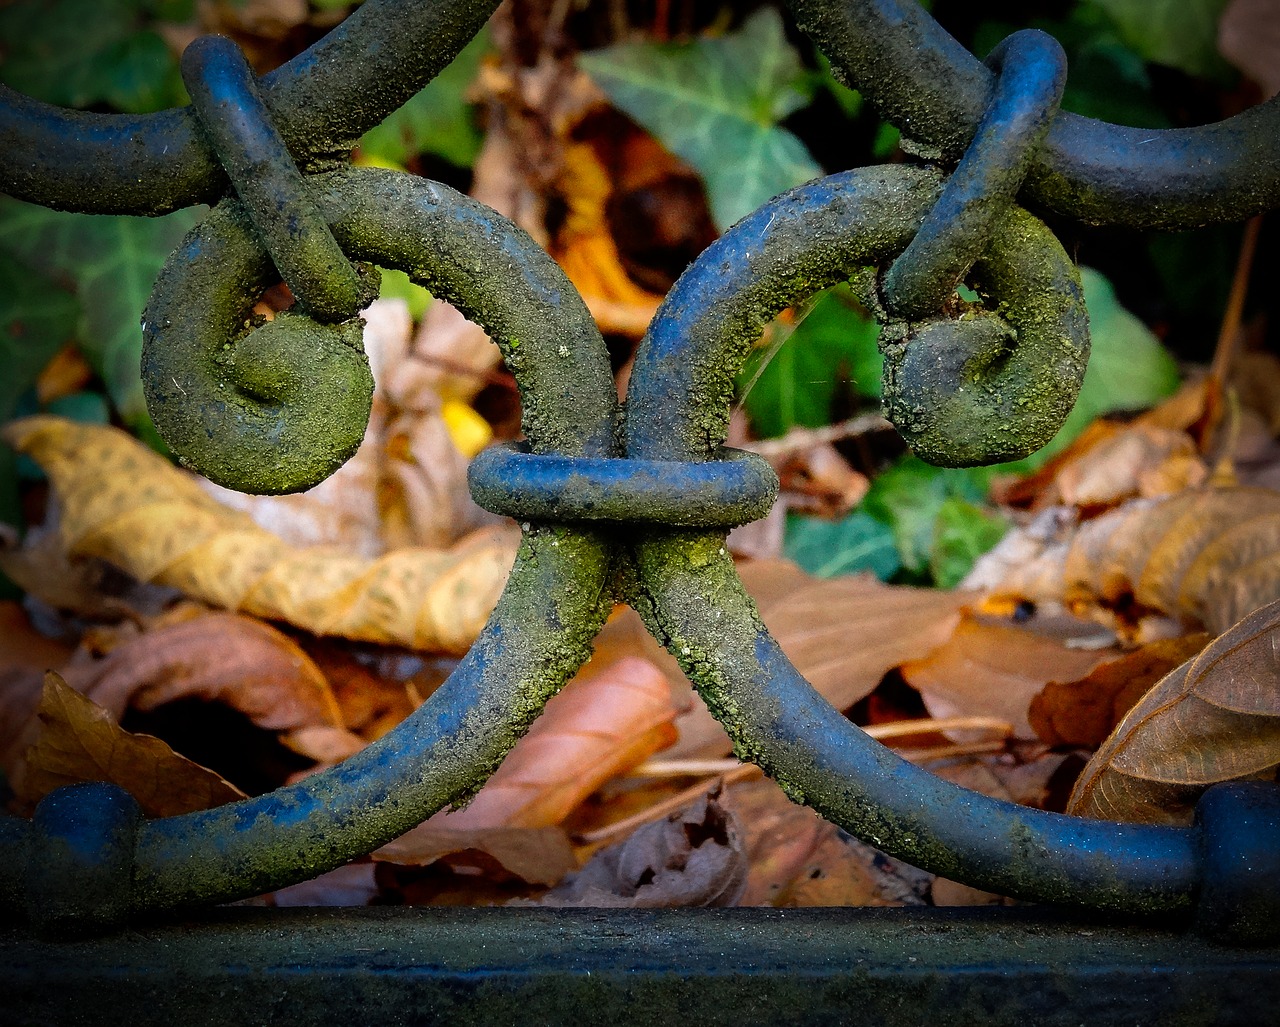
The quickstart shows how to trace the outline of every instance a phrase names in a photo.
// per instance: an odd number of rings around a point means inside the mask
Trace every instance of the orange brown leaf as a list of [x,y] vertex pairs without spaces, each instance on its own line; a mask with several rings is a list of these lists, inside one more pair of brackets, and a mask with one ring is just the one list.
[[1275,601],[1249,615],[1194,657],[1164,677],[1133,707],[1086,766],[1075,788],[1067,811],[1086,816],[1157,823],[1190,823],[1196,799],[1208,786],[1228,780],[1273,775],[1280,760],[1280,603]]
[[203,809],[244,798],[244,793],[212,771],[174,752],[165,742],[152,736],[127,732],[118,725],[110,713],[66,684],[55,672],[45,676],[44,690],[37,715],[41,726],[11,784],[20,803],[31,807],[47,794],[60,786],[90,781],[108,781],[125,789],[138,801],[147,817],[167,817]]
[[1028,713],[1029,722],[1042,741],[1051,746],[1069,746],[1095,749],[1102,743],[1133,705],[1164,675],[1200,652],[1211,639],[1205,632],[1156,641],[1097,666],[1082,678],[1072,681],[1050,681],[1031,701]]
[[434,815],[424,826],[432,829],[473,830],[496,827],[543,827],[560,823],[587,796],[605,782],[636,765],[675,740],[673,721],[678,711],[666,678],[651,662],[635,657],[624,657],[608,664],[592,661],[555,697],[491,778],[464,809]]
[[1026,719],[1029,701],[1049,680],[1083,677],[1107,657],[1104,652],[1071,647],[1069,639],[1093,628],[1065,617],[1057,632],[1042,626],[1035,629],[985,615],[969,615],[962,620],[949,641],[924,658],[907,662],[900,669],[907,682],[920,691],[934,716],[947,716],[957,713],[992,716],[1015,724],[1015,732],[1022,737],[1035,737]]

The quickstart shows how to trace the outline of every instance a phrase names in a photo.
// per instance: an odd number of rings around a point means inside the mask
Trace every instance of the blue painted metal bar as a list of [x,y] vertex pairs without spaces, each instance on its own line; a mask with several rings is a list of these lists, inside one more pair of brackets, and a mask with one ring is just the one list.
[[478,455],[468,469],[468,480],[474,500],[489,511],[522,519],[560,522],[607,521],[618,523],[655,523],[679,526],[732,527],[766,516],[778,494],[778,479],[769,464],[758,455],[738,450],[722,450],[713,461],[690,463],[613,458],[574,458],[526,453],[515,446],[494,446]]
[[1046,34],[1028,29],[1011,35],[992,52],[986,63],[999,73],[989,104],[971,144],[945,184],[943,192],[907,248],[885,272],[880,292],[889,315],[913,321],[936,313],[989,244],[995,228],[1019,190],[1038,147],[1057,111],[1066,82],[1066,56],[1058,42]]
[[308,193],[301,176],[258,91],[256,80],[241,50],[231,40],[221,36],[204,36],[192,42],[182,54],[182,75],[203,128],[250,217],[256,234],[271,256],[277,270],[309,316],[328,324],[351,318],[377,294],[366,287],[341,250]]

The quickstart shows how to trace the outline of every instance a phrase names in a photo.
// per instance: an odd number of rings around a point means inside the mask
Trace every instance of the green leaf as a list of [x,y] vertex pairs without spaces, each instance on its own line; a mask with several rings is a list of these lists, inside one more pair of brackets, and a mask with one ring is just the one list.
[[792,515],[787,518],[783,547],[784,555],[815,576],[824,577],[870,571],[885,581],[894,575],[901,566],[892,528],[861,511],[855,511],[839,521],[831,521],[813,517]]
[[581,64],[615,105],[648,130],[703,177],[715,223],[723,230],[773,196],[823,173],[798,138],[777,123],[810,101],[814,81],[787,40],[779,13],[767,6],[754,13],[737,32],[684,44],[626,43],[578,56]]
[[1217,25],[1228,0],[1089,0],[1113,19],[1123,41],[1147,60],[1177,68],[1190,74],[1219,79],[1229,75],[1229,66],[1217,51]]
[[1082,387],[1075,406],[1054,439],[1034,456],[1037,463],[1063,448],[1099,416],[1113,412],[1146,409],[1175,392],[1181,382],[1177,363],[1146,325],[1119,304],[1110,282],[1101,273],[1086,267],[1080,267],[1083,288],[1090,319],[1091,355]]
[[932,564],[939,518],[948,501],[960,500],[970,504],[980,504],[985,500],[991,479],[1000,471],[996,467],[953,469],[933,467],[913,456],[907,456],[875,478],[859,509],[891,528],[904,571],[917,576],[927,574]]
[[363,158],[378,163],[402,166],[421,153],[433,153],[459,166],[470,167],[478,155],[482,141],[467,94],[478,73],[482,59],[489,46],[488,31],[481,31],[439,75],[400,108],[363,136],[358,146]]
[[935,585],[940,588],[953,588],[968,574],[977,559],[996,545],[1009,530],[1010,523],[1002,517],[978,505],[959,498],[947,498],[939,506],[934,523],[929,568]]
[[431,294],[425,288],[410,280],[406,273],[397,269],[380,268],[381,281],[379,297],[390,299],[403,299],[408,307],[410,316],[415,322],[421,320],[431,302]]
[[146,112],[181,102],[185,96],[177,68],[177,60],[159,35],[145,27],[148,5],[138,0],[20,0],[0,8],[0,39],[5,40],[5,59],[0,68],[0,79],[12,87],[46,102],[80,108],[104,103],[126,112]]
[[111,399],[124,421],[136,424],[147,419],[139,372],[142,337],[140,318],[163,260],[199,218],[194,210],[179,211],[161,218],[67,214],[0,196],[0,249],[22,264],[70,283],[81,306],[76,335],[79,345],[105,383]]
[[858,117],[864,107],[864,98],[860,92],[847,86],[836,78],[829,60],[824,53],[818,51],[816,55],[818,59],[820,82],[830,93],[845,115],[851,119]]
[[[0,422],[11,418],[24,394],[30,390],[42,370],[63,345],[72,338],[79,315],[79,307],[75,297],[51,280],[29,270],[8,255],[0,251],[0,365],[5,369],[0,378]],[[0,446],[0,521],[16,525],[20,519],[16,482],[15,454],[7,447]]]
[[[875,321],[856,303],[848,287],[840,286],[819,294],[790,337],[786,339],[742,398],[756,433],[762,437],[778,437],[794,426],[820,427],[831,422],[833,404],[843,383],[850,385],[857,394],[867,398],[879,398],[882,360],[877,343],[879,328]],[[757,369],[749,367],[742,381],[750,381]]]

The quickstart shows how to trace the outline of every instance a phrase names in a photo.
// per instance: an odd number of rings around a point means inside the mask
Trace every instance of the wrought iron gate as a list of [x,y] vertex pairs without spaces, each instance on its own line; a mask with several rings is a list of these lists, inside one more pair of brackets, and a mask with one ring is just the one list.
[[[1013,967],[1025,974],[1004,1013],[1050,1022],[1083,1020],[1090,980],[1131,985],[1164,959],[1184,1014],[1212,991],[1214,1023],[1275,1017],[1275,956],[1216,945],[1273,945],[1280,936],[1280,798],[1270,785],[1222,785],[1206,793],[1191,829],[1099,823],[1016,807],[959,789],[905,763],[837,714],[796,672],[761,623],[723,547],[727,529],[763,515],[776,496],[777,478],[758,457],[723,449],[733,380],[757,331],[779,311],[836,282],[850,281],[884,326],[886,412],[921,456],[959,466],[1011,459],[1039,449],[1073,405],[1088,356],[1087,318],[1075,266],[1031,208],[1089,223],[1176,230],[1280,207],[1280,98],[1206,128],[1157,132],[1113,126],[1058,111],[1067,68],[1060,46],[1043,32],[1016,32],[981,64],[910,0],[791,0],[798,24],[927,160],[837,173],[781,195],[735,225],[692,264],[664,301],[641,347],[624,410],[617,404],[605,346],[580,297],[548,256],[503,217],[445,186],[400,173],[346,167],[352,142],[441,70],[493,13],[494,0],[369,0],[328,37],[259,82],[227,39],[201,38],[182,58],[193,107],[133,118],[52,109],[0,86],[0,189],[64,210],[154,215],[203,201],[217,206],[169,259],[143,317],[147,403],[158,428],[186,463],[218,482],[251,492],[295,492],[329,475],[360,443],[373,391],[356,313],[377,290],[376,265],[402,269],[480,324],[496,339],[521,389],[527,443],[484,452],[470,473],[477,502],[523,521],[523,541],[508,585],[484,632],[446,684],[400,728],[336,768],[262,797],[166,820],[144,820],[127,792],[102,784],[55,791],[29,821],[0,818],[0,902],[31,924],[4,937],[24,1020],[108,982],[140,1004],[162,1002],[158,987],[126,985],[125,969],[159,965],[180,978],[205,958],[209,989],[235,983],[237,960],[297,959],[312,965],[309,1015],[348,1016],[353,1002],[414,1002],[415,985],[444,998],[420,1016],[533,1016],[524,999],[555,984],[594,1001],[621,1002],[626,988],[661,988],[662,973],[607,932],[646,932],[695,949],[694,976],[727,946],[756,970],[704,971],[705,990],[686,997],[715,1022],[744,1014],[770,989],[795,989],[806,1016],[890,994],[923,1004],[989,994],[972,963],[949,963],[932,931],[945,929],[964,953],[989,952],[998,939],[1042,954],[978,958],[995,981]],[[937,874],[1040,903],[1163,919],[1121,931],[1026,912],[935,920],[862,914],[524,914],[412,915],[413,937],[389,914],[203,914],[197,934],[130,932],[125,926],[274,889],[359,857],[476,790],[581,661],[614,601],[629,602],[680,662],[745,759],[758,763],[797,800],[893,855]],[[404,949],[384,962],[386,987],[361,992],[359,957],[338,966],[312,933],[328,923],[385,953],[388,931]],[[564,933],[597,939],[595,954],[570,965],[540,943],[547,976],[509,953],[512,945]],[[278,272],[299,298],[295,312],[244,332],[251,304]],[[905,955],[905,938],[929,954],[927,980],[905,965],[883,993],[850,982]],[[80,969],[61,975],[66,991],[39,997],[39,961],[75,953]],[[1071,955],[1091,929],[1106,937],[1101,961]],[[979,289],[980,304],[956,303],[952,291],[963,277]],[[497,938],[498,966],[474,954],[475,938]],[[415,978],[409,949],[437,970]],[[750,953],[732,940],[742,930],[759,943]]]

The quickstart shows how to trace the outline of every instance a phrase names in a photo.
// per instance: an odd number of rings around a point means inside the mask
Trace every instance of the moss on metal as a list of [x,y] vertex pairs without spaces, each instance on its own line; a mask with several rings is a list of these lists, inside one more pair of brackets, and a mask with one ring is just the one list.
[[[975,466],[1019,459],[1039,450],[1057,433],[1073,406],[1083,380],[1089,353],[1088,321],[1078,271],[1047,226],[1024,211],[1012,207],[997,224],[987,250],[974,266],[972,280],[992,310],[957,301],[949,315],[914,322],[886,321],[879,342],[885,358],[882,394],[885,413],[919,457],[940,466]],[[855,282],[856,290],[882,319],[886,317],[872,275],[861,275]]]

